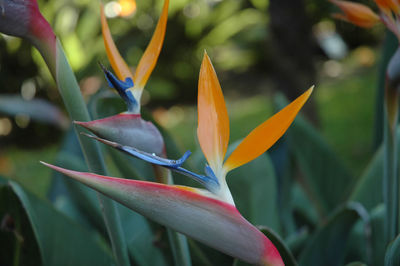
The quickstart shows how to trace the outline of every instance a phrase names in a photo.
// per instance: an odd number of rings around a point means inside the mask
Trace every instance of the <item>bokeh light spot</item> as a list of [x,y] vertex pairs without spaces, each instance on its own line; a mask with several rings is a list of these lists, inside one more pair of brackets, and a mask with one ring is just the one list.
[[33,99],[36,93],[36,86],[34,81],[32,80],[27,80],[22,84],[21,89],[21,94],[22,98],[28,101]]
[[6,136],[10,134],[12,129],[12,124],[10,120],[11,119],[5,118],[1,118],[0,121],[0,136]]
[[29,125],[30,121],[30,117],[28,115],[24,114],[17,114],[15,117],[15,121],[18,127],[22,128],[26,128]]

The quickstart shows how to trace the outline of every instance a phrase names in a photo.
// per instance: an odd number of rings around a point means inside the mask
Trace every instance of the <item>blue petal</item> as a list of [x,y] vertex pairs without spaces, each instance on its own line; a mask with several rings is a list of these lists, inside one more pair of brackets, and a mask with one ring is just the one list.
[[218,180],[213,171],[211,167],[207,164],[205,165],[205,169],[204,169],[207,176],[208,176],[216,180]]
[[[215,176],[211,169],[212,168],[207,169],[208,172],[206,176],[197,174],[186,169],[181,166],[186,159],[190,156],[191,152],[187,151],[180,159],[176,160],[172,160],[163,158],[137,149],[129,146],[118,145],[114,147],[127,153],[133,156],[141,159],[147,162],[165,167],[180,173],[189,177],[195,180],[203,185],[208,189],[213,192],[219,188],[219,184],[218,180]],[[209,172],[212,175],[208,175]]]
[[151,154],[137,149],[133,147],[118,145],[120,146],[116,146],[116,148],[136,157],[153,164],[155,164],[166,167],[171,168],[177,168],[181,166],[187,158],[191,155],[190,151],[185,152],[185,153],[180,159],[176,160],[172,160],[160,157],[154,154]]
[[172,160],[160,157],[156,155],[145,152],[129,146],[124,146],[114,142],[91,135],[85,133],[81,133],[91,138],[93,138],[105,144],[122,151],[130,155],[143,160],[147,162],[161,166],[180,173],[189,177],[200,183],[210,191],[215,193],[218,192],[220,185],[211,168],[207,164],[206,169],[207,176],[197,174],[186,169],[181,166],[190,155],[192,153],[189,151],[185,152],[185,153],[180,159],[176,160]]
[[216,177],[215,176],[211,177],[213,176],[203,175],[197,174],[186,169],[181,167],[179,167],[175,169],[171,169],[191,178],[198,182],[208,189],[209,191],[214,192],[218,192],[220,186],[218,181]]
[[129,112],[132,112],[137,109],[138,103],[129,89],[133,87],[135,85],[134,84],[131,78],[126,78],[125,81],[122,81],[117,78],[108,70],[101,64],[100,65],[104,73],[109,86],[117,90],[122,99],[126,102],[128,109]]

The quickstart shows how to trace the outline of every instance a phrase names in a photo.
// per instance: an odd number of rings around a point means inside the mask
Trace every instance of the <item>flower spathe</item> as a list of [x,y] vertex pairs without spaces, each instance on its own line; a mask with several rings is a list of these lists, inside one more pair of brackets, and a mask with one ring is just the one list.
[[217,199],[205,195],[198,189],[183,186],[169,185],[143,181],[115,178],[68,170],[44,163],[45,165],[70,177],[110,197],[131,209],[159,223],[191,237],[222,252],[252,264],[280,266],[284,264],[278,251],[269,239],[240,215],[235,207]]
[[153,153],[159,156],[164,155],[164,142],[162,136],[157,128],[151,122],[143,120],[139,114],[127,114],[123,113],[105,118],[87,122],[79,122],[75,121],[74,123],[84,127],[102,138],[120,143],[123,145],[131,146],[149,153]]

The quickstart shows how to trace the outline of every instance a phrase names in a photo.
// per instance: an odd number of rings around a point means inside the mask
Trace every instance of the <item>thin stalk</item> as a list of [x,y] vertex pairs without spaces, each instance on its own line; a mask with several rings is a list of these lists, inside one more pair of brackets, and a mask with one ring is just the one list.
[[[168,238],[171,248],[173,255],[174,265],[187,266],[191,266],[191,258],[188,244],[186,236],[175,231],[169,228],[166,228]],[[168,184],[173,184],[173,180],[172,175],[170,170],[163,167],[157,165],[153,165],[155,175],[157,182]],[[166,157],[166,155],[163,156]]]

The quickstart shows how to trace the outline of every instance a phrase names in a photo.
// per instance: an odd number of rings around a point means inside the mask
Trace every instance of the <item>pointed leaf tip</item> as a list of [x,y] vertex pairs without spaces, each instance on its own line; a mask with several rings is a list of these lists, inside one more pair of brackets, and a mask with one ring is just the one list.
[[227,172],[231,170],[251,161],[259,156],[271,147],[286,131],[289,127],[304,104],[312,93],[314,86],[313,86],[305,92],[291,103],[252,131],[239,145],[225,162],[224,167]]
[[206,52],[205,52],[201,66],[198,85],[198,126],[197,130],[198,138],[201,148],[210,166],[217,175],[220,171],[224,157],[226,153],[229,141],[229,119],[221,87],[211,61]]
[[117,76],[120,80],[124,80],[127,78],[133,78],[132,74],[128,66],[120,54],[112,38],[108,24],[104,12],[104,8],[102,3],[100,3],[100,9],[102,34],[107,56],[113,69]]
[[146,49],[137,67],[133,80],[135,85],[134,89],[138,90],[139,95],[147,82],[157,62],[164,40],[166,30],[168,15],[169,0],[165,0],[161,14],[151,40]]

